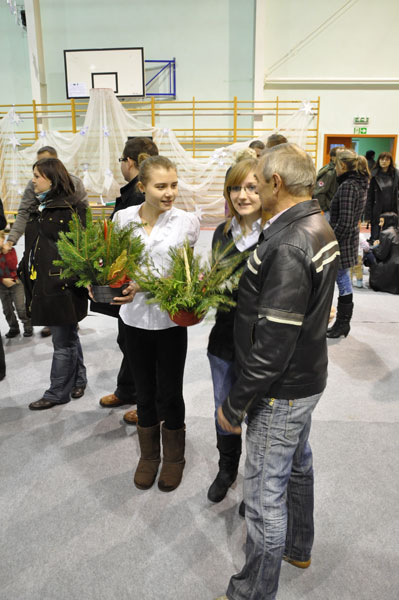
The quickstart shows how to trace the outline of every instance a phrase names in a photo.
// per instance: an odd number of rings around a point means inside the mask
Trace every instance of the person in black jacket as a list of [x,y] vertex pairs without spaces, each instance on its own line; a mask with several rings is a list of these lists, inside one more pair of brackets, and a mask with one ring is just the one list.
[[[217,448],[219,452],[219,471],[208,491],[208,499],[214,502],[220,502],[226,496],[228,489],[236,479],[241,452],[241,435],[230,434],[219,427],[216,418],[217,410],[228,394],[235,380],[234,363],[234,346],[233,335],[235,307],[227,311],[217,311],[215,324],[210,334],[208,348],[208,354],[211,370],[213,383],[215,407],[215,419],[217,442]],[[225,180],[224,195],[228,205],[230,217],[227,221],[220,224],[215,231],[212,242],[212,248],[219,246],[223,248],[235,241],[230,254],[243,253],[242,265],[247,257],[247,253],[255,249],[261,230],[261,206],[259,197],[256,190],[255,170],[257,166],[257,159],[246,159],[235,164],[230,170]],[[237,292],[233,292],[233,298],[237,300]]]
[[338,243],[317,202],[312,196],[316,175],[312,159],[305,151],[293,144],[282,144],[265,152],[256,171],[258,190],[263,209],[272,213],[260,237],[258,246],[250,256],[240,281],[234,332],[238,377],[229,394],[218,411],[219,425],[228,432],[239,433],[246,413],[248,417],[246,441],[247,457],[245,468],[244,492],[247,531],[246,562],[241,572],[231,578],[227,593],[228,598],[275,600],[277,591],[282,558],[295,566],[305,568],[310,564],[313,539],[313,479],[312,452],[308,441],[312,413],[326,385],[328,360],[326,334],[338,264]]
[[55,158],[46,158],[38,161],[33,167],[33,180],[36,196],[39,202],[37,212],[31,214],[25,230],[25,251],[19,269],[24,286],[28,313],[31,317],[32,325],[43,325],[51,327],[54,350],[50,378],[50,387],[44,392],[43,397],[29,405],[30,410],[44,410],[70,401],[71,396],[77,398],[83,395],[87,382],[85,366],[77,359],[82,354],[77,325],[87,314],[87,291],[75,287],[73,279],[61,279],[60,268],[53,265],[53,261],[59,258],[57,243],[60,231],[67,231],[74,211],[84,223],[86,215],[86,205],[76,194],[73,182],[61,161]]
[[365,254],[363,263],[370,268],[370,275],[369,279],[370,287],[376,291],[383,291],[395,294],[399,294],[399,245],[398,214],[391,212],[381,214],[379,225],[381,229],[379,240],[370,251]]
[[[6,374],[6,368],[4,351],[1,334],[0,335],[0,381],[3,380]],[[3,204],[0,198],[0,230],[3,230],[7,225],[7,221],[5,216]]]
[[[146,196],[138,189],[139,157],[158,155],[158,148],[151,139],[143,137],[129,139],[125,145],[122,156],[119,160],[123,177],[129,183],[120,189],[121,196],[116,199],[114,210],[111,216],[111,220],[117,212],[126,208],[142,204]],[[136,403],[136,390],[128,359],[123,325],[119,317],[119,307],[106,305],[105,309],[99,309],[92,301],[91,310],[102,312],[118,318],[118,333],[117,342],[123,356],[120,368],[117,377],[117,386],[114,393],[104,395],[98,403],[104,408],[112,408]],[[123,417],[126,424],[132,425],[137,423],[137,410],[129,410]]]
[[379,223],[381,213],[392,212],[399,214],[399,171],[395,168],[392,155],[388,152],[382,152],[377,159],[377,167],[371,172],[372,177],[370,183],[365,210],[365,216],[366,220],[371,226],[371,234],[370,239],[371,243],[378,239],[380,230]]

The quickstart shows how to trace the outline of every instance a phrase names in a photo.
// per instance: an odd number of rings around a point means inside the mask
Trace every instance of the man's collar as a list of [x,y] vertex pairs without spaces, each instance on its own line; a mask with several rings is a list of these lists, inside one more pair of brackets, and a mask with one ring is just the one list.
[[260,236],[259,243],[264,240],[266,240],[280,231],[293,222],[311,214],[321,213],[320,205],[317,199],[312,199],[300,202],[276,215],[272,223],[268,228],[264,229]]

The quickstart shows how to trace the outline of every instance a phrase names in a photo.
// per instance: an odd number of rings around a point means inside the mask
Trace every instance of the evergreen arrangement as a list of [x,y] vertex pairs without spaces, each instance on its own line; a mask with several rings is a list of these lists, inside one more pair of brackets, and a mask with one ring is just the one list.
[[142,290],[148,292],[150,296],[148,303],[158,303],[161,309],[167,311],[172,318],[181,311],[193,313],[199,318],[203,317],[210,308],[217,308],[221,310],[226,310],[235,305],[231,292],[237,287],[242,268],[237,268],[243,260],[243,253],[229,255],[234,243],[233,241],[222,250],[219,245],[213,249],[209,259],[205,261],[195,254],[188,241],[181,247],[170,249],[169,254],[171,261],[171,265],[167,276],[162,276],[154,267],[148,259],[143,265],[136,270],[134,278]]
[[132,278],[139,263],[142,259],[144,246],[139,237],[135,235],[134,231],[138,226],[134,224],[122,228],[105,218],[97,221],[93,220],[92,211],[88,207],[86,217],[86,225],[82,224],[77,214],[74,213],[67,232],[61,232],[57,244],[61,259],[54,261],[54,265],[61,267],[61,279],[71,278],[77,279],[75,285],[79,287],[86,287],[90,285],[117,287],[121,286]]

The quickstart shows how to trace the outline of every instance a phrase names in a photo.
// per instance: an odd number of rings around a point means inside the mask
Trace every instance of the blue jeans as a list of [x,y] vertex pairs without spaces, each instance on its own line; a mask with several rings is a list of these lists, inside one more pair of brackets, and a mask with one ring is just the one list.
[[244,497],[246,508],[247,539],[246,544],[246,561],[242,571],[231,578],[227,592],[228,600],[275,600],[283,554],[300,561],[309,560],[314,537],[313,516],[313,476],[312,453],[308,440],[311,424],[311,415],[322,395],[318,394],[310,397],[294,400],[265,398],[248,415],[248,425],[246,438],[247,456],[245,468]]
[[350,268],[344,269],[339,268],[337,274],[336,280],[339,292],[339,296],[343,296],[348,295],[353,293],[352,283],[350,273]]
[[221,435],[235,435],[221,429],[217,421],[217,408],[222,405],[224,401],[227,397],[232,387],[236,380],[236,377],[233,362],[222,359],[208,352],[208,357],[210,365],[213,384],[215,409],[214,417],[215,419],[215,425],[217,433]]
[[79,386],[85,387],[87,383],[86,369],[83,363],[83,355],[78,333],[77,325],[67,325],[63,326],[51,326],[52,339],[53,345],[53,357],[50,376],[50,388],[43,393],[43,398],[52,402],[62,404],[70,401],[70,394],[73,388]]

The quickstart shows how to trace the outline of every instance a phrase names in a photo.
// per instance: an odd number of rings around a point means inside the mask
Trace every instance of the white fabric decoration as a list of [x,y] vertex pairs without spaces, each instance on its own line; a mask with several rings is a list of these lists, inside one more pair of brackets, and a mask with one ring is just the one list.
[[[36,154],[38,149],[45,145],[53,146],[69,172],[81,177],[89,195],[102,196],[104,201],[114,200],[119,194],[120,187],[125,185],[118,160],[128,137],[151,136],[159,149],[159,153],[168,157],[177,165],[179,193],[175,203],[176,207],[192,212],[201,209],[202,221],[211,224],[218,224],[224,217],[223,187],[226,170],[234,161],[235,154],[247,147],[252,140],[240,142],[215,150],[209,159],[195,159],[180,144],[173,130],[166,127],[158,128],[138,119],[125,109],[110,89],[93,89],[90,93],[90,99],[82,128],[75,134],[67,134],[56,131],[40,131],[38,140],[30,147],[18,151],[16,142],[11,143],[11,139],[16,139],[15,130],[21,122],[15,119],[16,112],[13,108],[0,121],[0,195],[8,210],[17,210],[20,202],[19,189],[24,189],[32,174],[32,165],[37,159]],[[281,132],[291,141],[303,146],[306,140],[307,130],[315,116],[300,108],[293,116],[281,120]],[[271,131],[255,138],[265,142]],[[17,181],[17,186],[10,186],[11,180]]]

